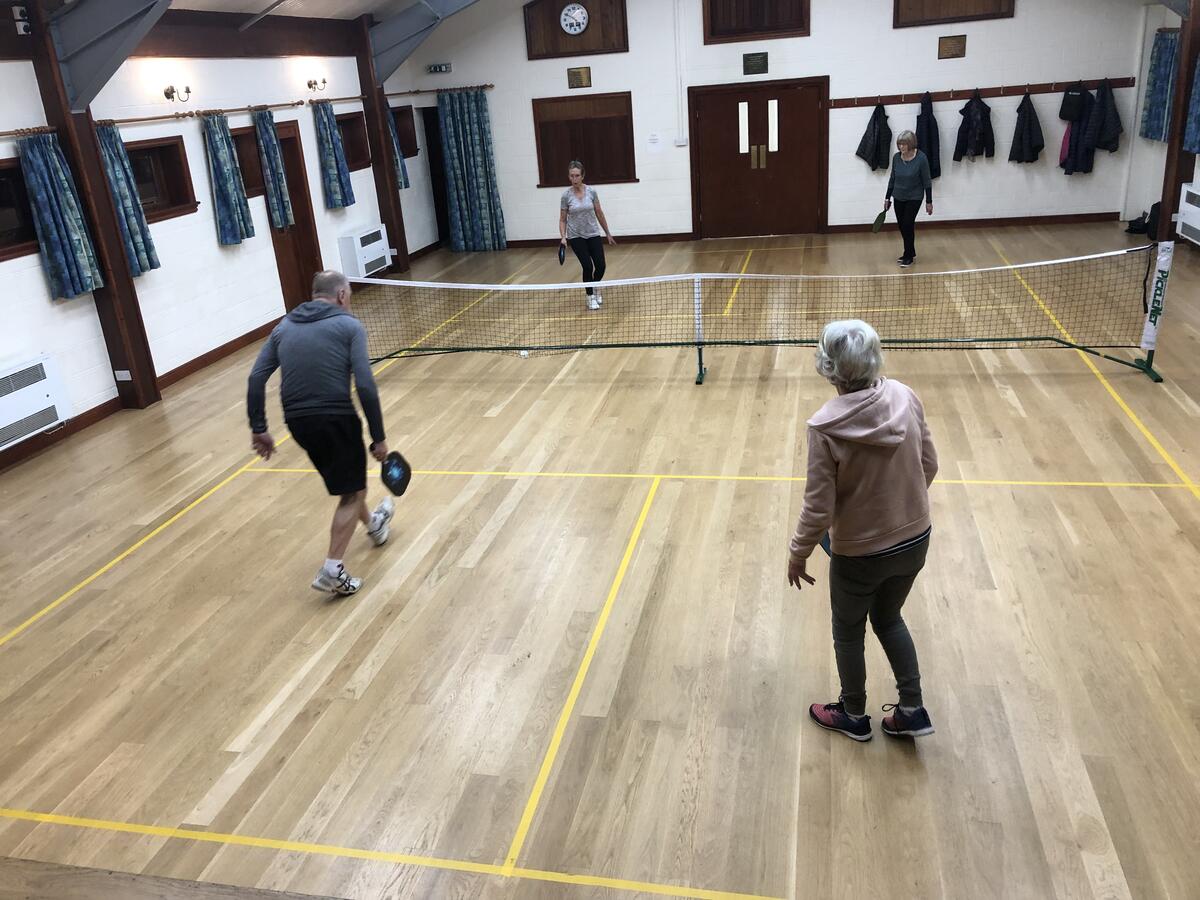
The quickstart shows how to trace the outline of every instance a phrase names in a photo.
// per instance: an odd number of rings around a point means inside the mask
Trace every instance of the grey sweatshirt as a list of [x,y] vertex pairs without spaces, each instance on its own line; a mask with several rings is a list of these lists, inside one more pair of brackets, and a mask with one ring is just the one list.
[[259,355],[249,376],[247,403],[251,431],[255,433],[266,432],[265,385],[276,368],[282,368],[281,398],[286,419],[317,415],[355,415],[350,393],[350,378],[352,373],[372,441],[377,443],[385,440],[382,413],[367,351],[367,336],[364,326],[345,309],[321,300],[311,300],[295,308],[273,329]]

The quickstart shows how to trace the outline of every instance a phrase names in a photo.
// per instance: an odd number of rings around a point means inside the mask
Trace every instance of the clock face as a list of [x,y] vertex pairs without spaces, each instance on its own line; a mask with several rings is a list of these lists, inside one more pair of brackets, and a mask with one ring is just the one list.
[[578,35],[588,27],[589,17],[587,9],[579,3],[571,3],[564,7],[560,16],[560,24],[565,33],[572,35]]

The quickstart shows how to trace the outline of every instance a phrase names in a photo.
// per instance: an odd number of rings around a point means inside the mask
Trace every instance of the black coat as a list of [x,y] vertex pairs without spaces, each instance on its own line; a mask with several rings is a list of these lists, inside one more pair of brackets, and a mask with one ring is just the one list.
[[1088,147],[1086,137],[1095,114],[1096,100],[1090,91],[1085,90],[1083,94],[1083,111],[1079,120],[1070,124],[1069,139],[1067,157],[1059,164],[1068,175],[1078,173],[1090,173],[1093,168],[1095,146]]
[[927,91],[921,99],[921,110],[917,117],[915,134],[917,139],[918,146],[924,153],[928,160],[931,178],[937,178],[941,175],[940,162],[940,138],[938,124],[933,113],[932,97]]
[[1008,161],[1020,163],[1035,163],[1045,145],[1040,123],[1030,94],[1026,93],[1018,107],[1016,125]]
[[994,157],[994,135],[991,123],[990,108],[981,98],[977,89],[974,95],[960,110],[962,121],[958,132],[955,151],[953,157],[954,161],[961,161],[964,156],[972,158],[982,155]]
[[891,156],[892,132],[887,123],[886,111],[882,104],[877,104],[874,109],[870,121],[857,149],[856,155],[866,161],[871,167],[872,171],[888,168]]
[[1099,86],[1095,98],[1095,107],[1088,121],[1084,138],[1085,145],[1089,150],[1102,149],[1112,152],[1117,151],[1123,128],[1116,105],[1113,90],[1108,79],[1104,79]]

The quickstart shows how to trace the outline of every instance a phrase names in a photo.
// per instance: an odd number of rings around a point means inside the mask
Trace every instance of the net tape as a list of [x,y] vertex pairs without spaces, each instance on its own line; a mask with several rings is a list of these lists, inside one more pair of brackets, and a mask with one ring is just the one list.
[[584,284],[462,284],[355,278],[354,312],[367,327],[370,356],[377,361],[398,355],[475,351],[540,353],[623,347],[766,345],[814,345],[827,321],[860,318],[877,328],[885,347],[919,349],[1023,347],[1067,344],[1098,348],[1137,347],[1141,335],[1154,245],[1072,258],[949,272],[848,275],[687,274],[605,281],[595,285],[603,300],[599,309],[589,309]]

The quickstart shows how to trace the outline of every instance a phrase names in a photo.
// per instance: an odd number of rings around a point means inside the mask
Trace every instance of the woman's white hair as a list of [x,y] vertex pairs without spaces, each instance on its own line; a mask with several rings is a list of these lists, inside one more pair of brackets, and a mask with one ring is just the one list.
[[817,347],[815,365],[817,372],[836,386],[847,391],[855,391],[867,388],[878,380],[883,363],[883,358],[880,339],[873,327],[861,320],[841,320],[828,323],[823,330]]
[[914,133],[910,130],[905,130],[900,132],[896,139],[897,143],[905,143],[915,149],[918,147],[917,139]]

